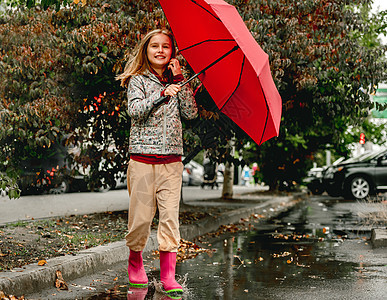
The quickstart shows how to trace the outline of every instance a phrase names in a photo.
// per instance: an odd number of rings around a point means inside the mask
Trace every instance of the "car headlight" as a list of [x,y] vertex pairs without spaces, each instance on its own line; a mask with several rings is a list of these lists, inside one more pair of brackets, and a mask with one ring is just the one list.
[[329,167],[326,171],[324,177],[327,178],[333,178],[335,173],[340,172],[345,168],[341,166],[339,167]]

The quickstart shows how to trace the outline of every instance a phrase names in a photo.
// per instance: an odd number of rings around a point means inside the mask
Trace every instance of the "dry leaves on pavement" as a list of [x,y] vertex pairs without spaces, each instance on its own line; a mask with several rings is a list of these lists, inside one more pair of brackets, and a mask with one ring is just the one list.
[[68,286],[66,282],[64,280],[62,276],[62,274],[58,269],[56,272],[56,276],[55,287],[59,290],[68,290]]
[[200,247],[196,244],[192,242],[182,239],[181,238],[180,245],[177,255],[177,261],[180,262],[185,260],[194,258],[199,254],[204,252],[208,253],[212,253],[212,250],[206,249]]
[[[206,252],[207,253],[212,253],[213,251],[209,249],[202,248],[195,243],[182,239],[181,238],[179,248],[177,252],[177,256],[176,260],[177,262],[181,262],[190,259],[195,258],[198,254]],[[156,251],[152,251],[153,255],[159,255],[159,250],[154,250]]]
[[23,300],[25,299],[24,296],[19,297],[19,298],[15,296],[11,295],[7,296],[4,292],[0,291],[0,300]]

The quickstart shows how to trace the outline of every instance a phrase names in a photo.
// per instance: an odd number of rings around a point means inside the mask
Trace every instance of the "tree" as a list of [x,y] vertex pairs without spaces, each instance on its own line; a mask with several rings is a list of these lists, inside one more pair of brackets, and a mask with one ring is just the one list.
[[[317,1],[310,0],[299,2],[282,0],[272,1],[261,0],[255,1],[227,1],[236,5],[248,28],[270,58],[272,74],[283,101],[283,114],[279,137],[269,140],[259,147],[234,126],[225,126],[227,132],[217,132],[214,144],[213,159],[233,160],[227,151],[219,152],[219,148],[226,149],[223,145],[225,140],[236,137],[236,150],[240,152],[245,161],[233,161],[240,164],[258,162],[265,182],[269,184],[271,189],[276,189],[281,182],[285,181],[289,183],[300,180],[310,166],[313,155],[317,150],[328,148],[343,156],[349,152],[349,145],[357,139],[356,135],[349,136],[349,129],[359,128],[367,117],[372,106],[369,95],[374,92],[377,84],[385,79],[386,75],[385,47],[376,42],[374,33],[384,29],[386,23],[368,22],[370,19],[385,20],[383,13],[376,18],[367,16],[368,1],[335,1],[331,0]],[[225,123],[227,118],[212,108],[208,108],[218,116],[211,120],[215,128],[217,123]],[[195,132],[199,135],[203,132],[198,125]],[[207,98],[204,102],[209,103]]]
[[5,175],[0,174],[0,192],[4,192],[3,191],[7,192],[8,195],[10,199],[19,198],[20,196],[20,189],[19,189],[15,180]]
[[[103,177],[106,183],[112,183],[114,173],[119,169],[124,168],[128,160],[127,141],[130,120],[126,117],[125,106],[125,92],[115,79],[115,74],[121,71],[126,60],[143,33],[156,26],[161,13],[159,9],[152,12],[145,12],[153,9],[153,3],[139,3],[135,1],[117,1],[106,3],[102,1],[89,1],[88,5],[71,3],[57,11],[48,7],[43,11],[40,6],[33,6],[27,10],[22,7],[5,13],[0,16],[0,118],[2,126],[0,133],[0,171],[15,171],[21,176],[28,164],[41,165],[49,157],[55,156],[59,143],[63,146],[79,146],[82,154],[74,159],[84,167],[91,165],[91,182],[100,185]],[[45,170],[32,170],[40,176],[37,180],[49,179]],[[59,172],[63,165],[53,171]]]
[[[61,136],[69,130],[73,117],[70,104],[65,96],[69,91],[69,86],[66,82],[68,77],[65,67],[66,57],[62,55],[58,45],[58,37],[54,35],[55,28],[47,22],[49,11],[34,15],[30,10],[16,10],[0,16],[0,76],[1,80],[0,87],[0,119],[1,123],[0,138],[0,172],[5,172],[14,176],[23,173],[29,161],[39,161],[51,157],[54,152],[54,145],[60,142]],[[45,176],[41,171],[39,177]]]
[[[125,92],[113,78],[120,72],[141,36],[150,29],[168,25],[157,1],[151,0],[146,2],[126,0],[76,2],[68,2],[68,6],[60,6],[61,0],[53,0],[57,10],[42,10],[39,5],[28,10],[20,9],[10,15],[3,15],[0,20],[0,42],[1,46],[0,69],[0,115],[2,119],[0,160],[6,168],[21,169],[20,162],[32,158],[42,158],[51,154],[52,146],[65,139],[67,145],[76,145],[82,150],[75,160],[85,166],[91,165],[90,181],[97,186],[103,183],[112,183],[117,170],[123,170],[129,158],[127,145],[130,122],[127,116]],[[338,145],[337,152],[345,154],[348,150],[344,138],[348,128],[362,123],[372,105],[369,95],[386,76],[385,48],[377,44],[371,47],[356,37],[365,37],[372,29],[364,19],[364,11],[358,9],[365,1],[308,0],[300,2],[281,0],[234,0],[228,2],[236,6],[256,40],[269,55],[274,79],[283,100],[283,114],[280,135],[258,147],[230,120],[218,110],[203,88],[196,94],[200,109],[200,119],[184,123],[185,153],[190,153],[195,149],[206,149],[212,159],[222,162],[246,163],[233,158],[228,142],[234,138],[236,151],[242,152],[247,163],[258,161],[266,183],[275,189],[282,180],[292,181],[300,179],[315,151],[329,145]],[[191,74],[189,66],[185,64],[185,73]]]
[[337,152],[344,154],[348,151],[344,138],[348,127],[362,124],[372,105],[368,95],[374,91],[377,84],[385,79],[386,65],[384,58],[386,48],[379,44],[371,48],[353,36],[355,32],[365,34],[370,28],[364,21],[359,8],[368,1],[308,1],[298,2],[282,1],[250,1],[245,5],[239,5],[240,11],[257,40],[270,57],[272,73],[283,100],[283,115],[279,137],[271,140],[255,150],[257,155],[252,159],[260,162],[265,181],[274,189],[280,181],[299,180],[314,152],[329,145],[336,148]]

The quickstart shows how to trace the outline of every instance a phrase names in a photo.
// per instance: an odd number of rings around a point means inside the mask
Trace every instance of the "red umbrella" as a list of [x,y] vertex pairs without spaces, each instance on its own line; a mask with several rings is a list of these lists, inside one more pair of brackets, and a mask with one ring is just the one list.
[[202,82],[220,110],[229,117],[257,143],[260,144],[274,136],[278,136],[281,116],[282,104],[281,98],[276,88],[271,75],[268,56],[257,43],[248,30],[234,6],[228,4],[221,0],[159,0],[173,32],[180,52],[188,62]]

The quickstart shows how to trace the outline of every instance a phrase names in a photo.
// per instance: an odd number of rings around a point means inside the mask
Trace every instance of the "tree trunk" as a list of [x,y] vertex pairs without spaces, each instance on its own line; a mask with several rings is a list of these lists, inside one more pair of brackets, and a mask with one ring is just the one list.
[[231,199],[233,195],[233,191],[234,171],[234,165],[228,162],[226,162],[225,166],[224,175],[224,179],[222,193],[222,198],[227,199]]

